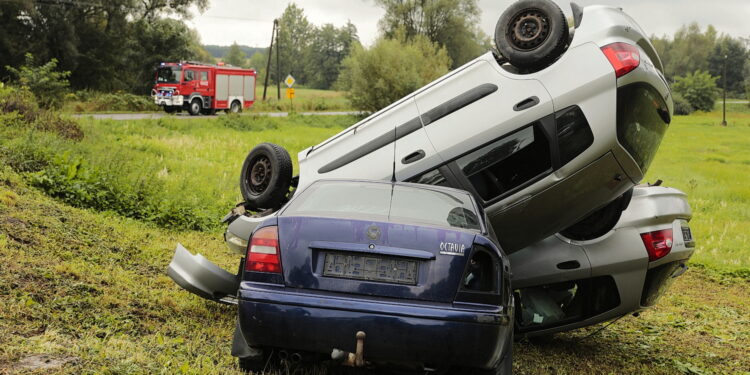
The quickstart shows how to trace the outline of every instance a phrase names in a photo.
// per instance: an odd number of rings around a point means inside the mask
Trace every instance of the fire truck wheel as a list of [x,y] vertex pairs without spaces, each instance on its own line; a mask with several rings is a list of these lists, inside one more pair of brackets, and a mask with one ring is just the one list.
[[176,108],[172,106],[164,106],[164,111],[169,114],[176,112]]
[[216,114],[216,109],[210,108],[206,109],[201,109],[201,114],[211,116]]
[[284,203],[289,192],[292,178],[292,163],[289,154],[283,147],[270,143],[263,143],[254,147],[246,157],[241,171],[240,186],[242,195],[246,202],[247,207],[253,210],[264,209],[278,209]]
[[242,111],[242,109],[241,105],[239,101],[233,101],[228,111],[228,113],[238,113]]
[[534,71],[544,68],[556,60],[565,50],[569,36],[568,24],[563,12],[555,3],[549,0],[522,0],[514,3],[505,10],[498,21],[495,32],[495,43],[500,53],[514,66],[520,69]]
[[189,114],[195,116],[200,114],[201,112],[202,107],[201,100],[196,98],[191,101],[189,106],[188,109]]

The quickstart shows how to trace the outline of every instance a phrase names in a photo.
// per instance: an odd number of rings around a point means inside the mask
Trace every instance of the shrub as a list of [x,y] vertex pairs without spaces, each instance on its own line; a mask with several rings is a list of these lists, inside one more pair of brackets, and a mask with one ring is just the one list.
[[397,35],[397,39],[379,39],[371,48],[366,50],[360,46],[353,48],[351,55],[343,61],[343,68],[337,84],[340,88],[348,91],[349,99],[355,109],[373,112],[385,107],[446,73],[451,63],[446,50],[437,46],[423,36],[417,36],[411,41],[404,41],[403,37]]
[[674,114],[679,115],[687,115],[691,114],[695,110],[691,104],[684,98],[678,93],[674,92],[673,94],[674,110]]
[[35,65],[34,58],[31,53],[27,53],[26,58],[25,65],[17,69],[6,65],[6,69],[17,77],[18,83],[23,87],[28,88],[31,92],[35,94],[42,106],[47,108],[61,104],[69,85],[67,78],[72,74],[68,71],[56,71],[58,61],[54,58],[42,65]]
[[4,118],[3,124],[7,126],[12,125],[23,127],[32,127],[39,130],[55,133],[64,138],[74,140],[81,140],[84,135],[77,122],[70,119],[64,118],[57,113],[49,111],[40,110],[35,95],[26,88],[8,87],[0,88],[0,113],[5,114],[17,114],[17,121],[11,121],[9,117]]
[[708,72],[702,71],[696,71],[683,77],[677,77],[676,82],[673,86],[674,91],[686,99],[695,110],[707,111],[712,111],[715,106],[715,102],[718,97],[719,91],[716,85],[717,77],[711,76]]
[[66,101],[63,107],[64,110],[72,112],[92,112],[115,111],[158,111],[159,107],[154,103],[149,96],[143,95],[138,95],[122,92],[106,93],[91,91],[79,91],[74,94],[70,94],[66,96]]

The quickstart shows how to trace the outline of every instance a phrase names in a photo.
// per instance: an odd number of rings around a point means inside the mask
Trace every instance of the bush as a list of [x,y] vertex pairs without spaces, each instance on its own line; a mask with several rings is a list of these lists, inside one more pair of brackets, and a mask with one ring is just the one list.
[[153,103],[151,97],[144,95],[136,95],[124,92],[106,93],[91,91],[79,91],[74,94],[67,95],[63,106],[63,110],[71,112],[94,112],[117,111],[156,111],[160,110],[159,106]]
[[716,83],[717,77],[711,76],[708,72],[702,71],[696,71],[683,77],[677,77],[676,82],[673,86],[674,91],[686,99],[694,109],[708,112],[714,109],[719,93]]
[[678,93],[674,92],[673,94],[674,110],[674,114],[679,115],[689,115],[694,112],[695,109],[693,107],[689,102]]
[[43,131],[55,133],[64,138],[74,140],[81,140],[84,134],[77,122],[70,119],[64,118],[55,112],[40,110],[35,95],[26,88],[8,87],[0,88],[0,114],[17,114],[17,119],[11,120],[9,116],[4,118],[3,124],[7,126],[12,125],[23,127],[31,127]]
[[28,88],[37,98],[39,102],[43,107],[47,108],[60,105],[68,89],[69,83],[67,79],[71,73],[68,71],[55,71],[57,67],[57,60],[53,58],[48,62],[40,66],[35,65],[34,58],[31,53],[27,53],[26,58],[25,65],[17,69],[9,66],[5,67],[8,71],[16,76],[19,84],[23,87]]
[[451,62],[445,49],[439,47],[431,42],[424,36],[417,36],[411,41],[404,41],[403,37],[397,35],[397,39],[379,39],[370,49],[366,50],[360,46],[356,46],[349,57],[344,60],[342,69],[337,85],[342,89],[348,91],[349,99],[355,109],[373,112],[385,107],[448,72]]

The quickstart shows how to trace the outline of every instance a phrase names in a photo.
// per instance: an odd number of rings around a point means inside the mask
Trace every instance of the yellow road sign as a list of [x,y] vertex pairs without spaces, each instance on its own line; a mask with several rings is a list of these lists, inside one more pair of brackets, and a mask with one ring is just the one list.
[[284,81],[286,85],[290,88],[293,86],[296,81],[291,75],[288,75],[285,79]]
[[295,89],[293,88],[287,88],[286,91],[286,98],[291,99],[293,99],[295,96]]

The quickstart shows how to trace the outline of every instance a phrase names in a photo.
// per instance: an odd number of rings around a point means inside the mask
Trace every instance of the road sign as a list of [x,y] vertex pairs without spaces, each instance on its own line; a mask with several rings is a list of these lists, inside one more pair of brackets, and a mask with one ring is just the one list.
[[295,89],[293,88],[287,88],[286,91],[286,97],[289,99],[293,99],[295,96]]
[[290,75],[288,75],[285,79],[284,81],[289,88],[291,88],[294,84],[297,81]]

